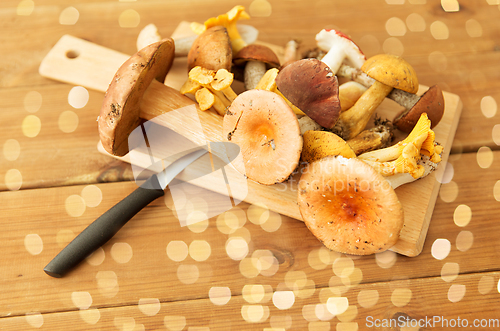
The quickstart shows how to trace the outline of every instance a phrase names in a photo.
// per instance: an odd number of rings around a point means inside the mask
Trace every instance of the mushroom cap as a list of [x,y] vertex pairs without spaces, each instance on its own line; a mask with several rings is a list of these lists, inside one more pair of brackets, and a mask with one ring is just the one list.
[[131,132],[140,124],[140,105],[145,92],[153,80],[156,79],[163,83],[174,59],[174,43],[171,38],[167,38],[161,41],[151,44],[142,49],[128,59],[117,71],[106,92],[98,121],[98,125],[99,133],[102,144],[106,151],[114,155],[123,156],[129,152],[128,137]]
[[335,57],[335,63],[330,63],[329,59],[327,62],[333,66],[332,71],[337,72],[343,61],[344,61],[349,65],[355,68],[360,68],[366,60],[366,57],[357,44],[347,35],[340,31],[332,29],[323,29],[315,37],[318,47],[322,50],[328,52],[332,51],[337,53],[341,53],[345,56],[339,57]]
[[196,38],[187,56],[188,66],[188,71],[197,66],[216,71],[222,69],[231,70],[232,62],[232,51],[230,39],[226,27],[218,25],[207,29]]
[[235,143],[240,147],[242,160],[233,162],[234,167],[249,178],[262,184],[269,185],[282,182],[289,177],[298,165],[302,148],[302,138],[297,118],[293,111],[280,96],[273,92],[255,89],[243,92],[235,99],[225,114],[223,122],[223,137],[228,141]]
[[365,255],[381,252],[393,246],[397,241],[404,222],[403,208],[389,182],[371,167],[360,159],[329,156],[309,164],[305,168],[298,185],[298,205],[304,221],[311,232],[329,249],[346,254]]
[[411,93],[417,93],[419,86],[417,75],[413,67],[405,60],[401,57],[389,54],[378,54],[366,60],[366,62],[362,65],[361,70],[374,79],[389,86]]
[[411,132],[415,125],[418,121],[422,113],[426,113],[431,122],[431,128],[435,127],[440,121],[444,113],[444,109],[445,103],[443,94],[441,88],[437,85],[433,85],[422,95],[417,103],[409,110],[405,110],[396,116],[393,121],[393,124],[400,130],[407,133]]
[[241,65],[249,61],[255,61],[262,62],[266,64],[268,68],[277,68],[281,65],[279,59],[275,53],[272,49],[264,45],[258,44],[250,44],[240,50],[233,58],[233,63],[236,65]]
[[293,62],[280,71],[276,79],[276,84],[279,90],[290,102],[323,127],[330,129],[334,126],[339,117],[341,107],[339,99],[338,81],[336,76],[326,64],[319,60],[310,58]]

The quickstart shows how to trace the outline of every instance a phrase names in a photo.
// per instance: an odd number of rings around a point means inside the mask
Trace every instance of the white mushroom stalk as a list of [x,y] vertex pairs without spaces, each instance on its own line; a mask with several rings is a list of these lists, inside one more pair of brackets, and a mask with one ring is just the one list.
[[317,46],[328,53],[320,60],[329,66],[332,72],[336,73],[344,62],[355,68],[361,68],[366,59],[365,55],[361,51],[359,47],[346,35],[342,32],[331,29],[322,29],[316,36]]

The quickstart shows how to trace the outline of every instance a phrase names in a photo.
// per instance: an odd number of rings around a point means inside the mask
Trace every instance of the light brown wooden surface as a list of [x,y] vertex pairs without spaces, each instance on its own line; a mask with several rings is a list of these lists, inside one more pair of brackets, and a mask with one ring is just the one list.
[[[0,299],[0,330],[262,330],[266,329],[307,330],[371,330],[369,321],[408,316],[413,319],[440,317],[455,321],[498,321],[499,245],[497,238],[500,193],[499,174],[500,115],[496,107],[500,99],[498,28],[500,9],[495,1],[460,1],[458,12],[445,11],[456,1],[389,0],[349,1],[270,1],[270,17],[259,17],[251,1],[104,1],[80,0],[69,3],[61,0],[30,1],[8,0],[0,3],[0,122],[2,126],[0,137],[0,213],[2,220],[0,282],[3,293]],[[403,55],[414,67],[423,86],[438,84],[446,91],[459,96],[464,106],[421,255],[411,258],[392,253],[359,258],[328,254],[300,221],[272,213],[268,221],[260,225],[255,221],[256,207],[243,203],[228,213],[226,226],[222,217],[213,217],[201,227],[181,227],[170,208],[171,200],[158,200],[141,212],[95,256],[62,279],[50,278],[41,270],[67,241],[136,186],[131,166],[98,153],[96,121],[103,94],[89,90],[89,100],[83,108],[75,109],[67,102],[72,86],[41,77],[37,71],[42,59],[63,34],[70,34],[127,54],[133,54],[138,31],[148,23],[155,23],[163,35],[171,35],[181,20],[199,21],[223,13],[238,3],[244,5],[253,17],[247,22],[260,30],[259,40],[281,46],[293,37],[302,40],[302,51],[313,46],[315,33],[327,26],[347,32],[369,56],[385,51]],[[136,27],[120,27],[119,18],[124,11],[133,9],[140,19]],[[241,240],[230,243],[237,235],[248,240],[248,257],[241,262],[236,256],[244,246]],[[325,312],[334,310],[334,302],[348,303],[348,311],[335,317]],[[75,24],[65,25],[59,22],[72,11],[80,13]],[[41,121],[39,133],[27,124],[35,116]],[[169,244],[179,246],[179,258],[167,249]],[[439,324],[421,330],[446,329]],[[491,325],[483,330],[496,330],[499,326]],[[218,301],[213,294],[224,293]]]

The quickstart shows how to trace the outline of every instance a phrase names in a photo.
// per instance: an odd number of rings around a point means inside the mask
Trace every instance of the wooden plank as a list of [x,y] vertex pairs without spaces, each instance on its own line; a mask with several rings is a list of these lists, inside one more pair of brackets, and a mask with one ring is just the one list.
[[[283,283],[275,287],[265,284],[248,284],[246,295],[235,294],[232,287],[211,287],[212,292],[204,292],[205,297],[187,301],[161,301],[157,296],[145,297],[143,292],[138,292],[135,300],[128,305],[118,307],[97,305],[88,300],[87,291],[74,296],[83,305],[90,305],[79,309],[75,308],[62,312],[41,312],[37,310],[20,315],[0,319],[0,327],[6,331],[32,327],[43,330],[67,330],[69,324],[74,331],[92,328],[128,330],[222,330],[232,329],[243,330],[281,330],[285,329],[344,330],[360,330],[386,326],[405,326],[411,330],[419,330],[418,323],[425,329],[456,330],[458,326],[494,330],[500,326],[500,313],[495,309],[498,294],[495,285],[500,272],[461,275],[448,282],[440,278],[429,278],[414,280],[398,279],[388,282],[372,284],[356,284],[308,288],[303,288],[296,282]],[[222,292],[222,298],[207,297],[218,290]],[[256,291],[261,290],[262,294],[250,294],[253,285]]]
[[[395,278],[418,283],[417,278],[440,277],[446,265],[461,274],[474,273],[478,271],[498,271],[494,258],[500,250],[500,243],[496,238],[497,221],[492,215],[500,213],[500,205],[495,200],[493,185],[497,180],[500,167],[499,162],[484,170],[475,165],[475,154],[463,154],[459,160],[453,161],[454,169],[453,181],[456,185],[456,198],[450,201],[450,193],[443,193],[437,203],[423,251],[418,257],[410,258],[390,252],[373,256],[359,257],[328,253],[302,222],[272,213],[264,224],[255,224],[256,207],[243,203],[223,215],[229,222],[215,216],[198,227],[181,227],[173,212],[164,201],[158,200],[142,211],[117,234],[90,263],[85,262],[64,278],[56,279],[47,276],[42,269],[70,240],[101,214],[135,188],[135,184],[130,182],[101,184],[89,188],[85,185],[0,193],[3,234],[0,248],[4,256],[0,271],[3,294],[0,298],[0,317],[17,316],[34,311],[43,313],[75,310],[73,292],[90,292],[93,307],[106,307],[135,305],[140,298],[157,298],[163,302],[192,300],[207,297],[211,286],[230,287],[232,295],[240,295],[245,284],[266,284],[276,288],[295,272],[314,281],[314,288],[318,291],[337,279],[333,262],[343,256],[345,265],[352,265],[361,271],[359,282],[363,284],[389,282]],[[248,258],[263,256],[269,268],[260,270],[244,267],[246,262],[232,259],[229,254],[239,251],[236,245],[228,251],[226,247],[227,241],[234,236],[248,239]],[[471,217],[469,222],[460,221],[454,222],[457,206],[470,206]],[[173,260],[167,253],[167,246],[172,242],[179,247],[179,259]],[[196,244],[210,247],[210,256],[205,260],[197,255]],[[200,194],[194,194],[193,209],[203,211],[207,204],[199,200]],[[425,301],[414,292],[416,300],[420,306],[425,306]],[[90,206],[82,205],[82,197],[86,197]],[[190,270],[198,273],[199,277],[190,276]],[[500,152],[494,152],[494,158],[500,157]],[[190,254],[188,247],[195,242]]]

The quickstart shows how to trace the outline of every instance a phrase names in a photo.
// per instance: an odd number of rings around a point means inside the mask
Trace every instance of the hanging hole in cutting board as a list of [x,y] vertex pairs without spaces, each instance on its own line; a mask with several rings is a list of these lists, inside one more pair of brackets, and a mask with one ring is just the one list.
[[73,59],[77,58],[80,54],[80,52],[76,50],[68,50],[65,54],[67,58],[72,59]]

